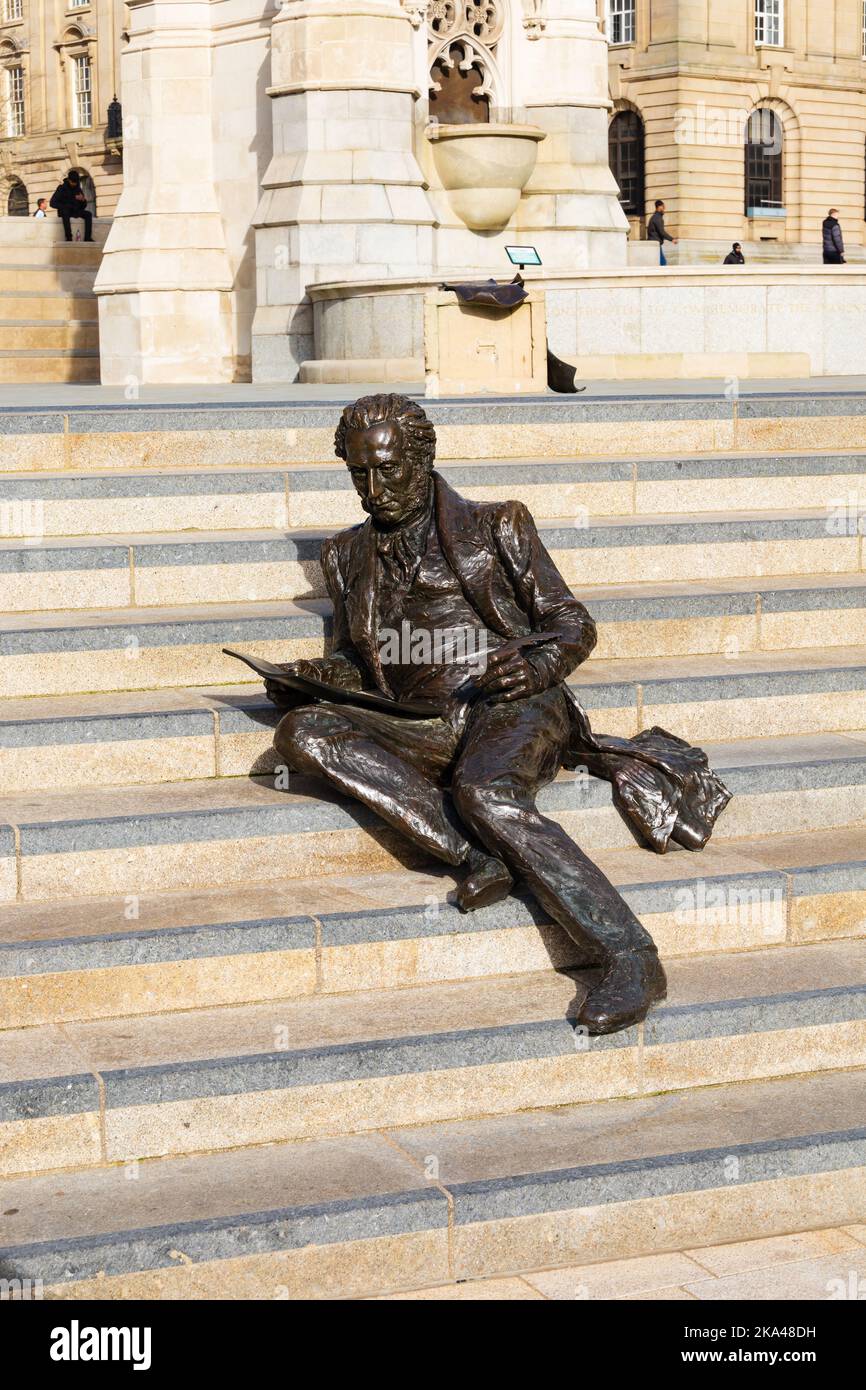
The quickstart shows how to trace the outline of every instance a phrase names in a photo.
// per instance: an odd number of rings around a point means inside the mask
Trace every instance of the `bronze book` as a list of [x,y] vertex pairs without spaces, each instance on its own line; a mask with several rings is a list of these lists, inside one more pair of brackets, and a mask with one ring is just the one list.
[[377,691],[344,689],[316,679],[287,672],[272,662],[228,648],[222,648],[223,652],[243,662],[264,679],[307,696],[312,700],[348,704],[363,708],[371,709],[409,718],[435,718],[441,716],[441,709],[432,703],[416,701],[399,702]]

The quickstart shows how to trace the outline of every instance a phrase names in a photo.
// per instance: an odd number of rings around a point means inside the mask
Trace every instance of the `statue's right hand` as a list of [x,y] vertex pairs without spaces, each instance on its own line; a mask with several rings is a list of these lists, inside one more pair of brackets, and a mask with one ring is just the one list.
[[278,707],[289,706],[291,698],[289,692],[283,687],[277,684],[272,680],[266,679],[264,685],[267,698]]
[[[273,680],[265,679],[265,692],[268,699],[277,706],[288,709],[301,702],[304,697],[298,692],[294,692]],[[316,676],[316,669],[313,663],[303,659],[295,662],[285,663],[278,663],[282,671],[291,674],[311,676]]]

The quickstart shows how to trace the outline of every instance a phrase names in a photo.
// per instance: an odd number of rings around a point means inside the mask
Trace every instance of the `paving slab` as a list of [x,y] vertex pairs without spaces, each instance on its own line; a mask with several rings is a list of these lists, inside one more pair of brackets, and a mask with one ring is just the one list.
[[759,1270],[774,1270],[777,1266],[854,1251],[860,1256],[859,1243],[848,1231],[840,1229],[815,1230],[756,1240],[747,1240],[733,1244],[697,1247],[686,1252],[691,1260],[718,1279]]
[[836,1301],[862,1299],[866,1280],[866,1251],[846,1251],[819,1259],[795,1261],[767,1269],[753,1270],[709,1280],[697,1280],[684,1285],[687,1292],[700,1301]]

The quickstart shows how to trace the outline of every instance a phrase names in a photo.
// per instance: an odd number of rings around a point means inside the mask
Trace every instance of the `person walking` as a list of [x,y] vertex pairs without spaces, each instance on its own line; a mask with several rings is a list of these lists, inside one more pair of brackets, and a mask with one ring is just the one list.
[[823,264],[845,264],[843,237],[838,219],[838,209],[831,208],[822,225],[823,241]]
[[84,241],[92,243],[92,215],[86,204],[86,198],[81,186],[79,174],[74,170],[70,170],[63,181],[58,186],[50,201],[50,206],[56,210],[63,223],[66,241],[72,241],[71,218],[84,220]]
[[647,239],[659,243],[659,264],[665,267],[668,263],[664,253],[664,242],[676,243],[677,239],[667,232],[664,221],[665,207],[663,200],[656,200],[654,213],[650,218],[647,228]]
[[724,259],[723,265],[741,265],[746,263],[742,252],[740,243],[735,242],[731,250]]
[[46,197],[42,197],[37,200],[37,208],[33,215],[35,219],[43,219],[47,218],[47,211],[48,205]]

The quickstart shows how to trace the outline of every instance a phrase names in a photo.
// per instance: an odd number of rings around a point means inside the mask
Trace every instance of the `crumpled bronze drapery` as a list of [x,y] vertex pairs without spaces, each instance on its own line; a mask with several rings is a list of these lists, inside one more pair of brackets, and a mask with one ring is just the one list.
[[527,294],[522,277],[518,274],[511,282],[501,283],[492,278],[484,282],[473,282],[456,284],[444,283],[440,286],[441,291],[454,291],[461,303],[511,310],[527,298]]
[[573,733],[566,765],[572,769],[584,765],[590,773],[611,783],[614,805],[643,840],[658,853],[664,853],[672,840],[687,850],[701,850],[708,840],[716,820],[733,796],[709,765],[705,752],[656,725],[631,739],[593,733],[585,710],[568,690],[573,712]]

